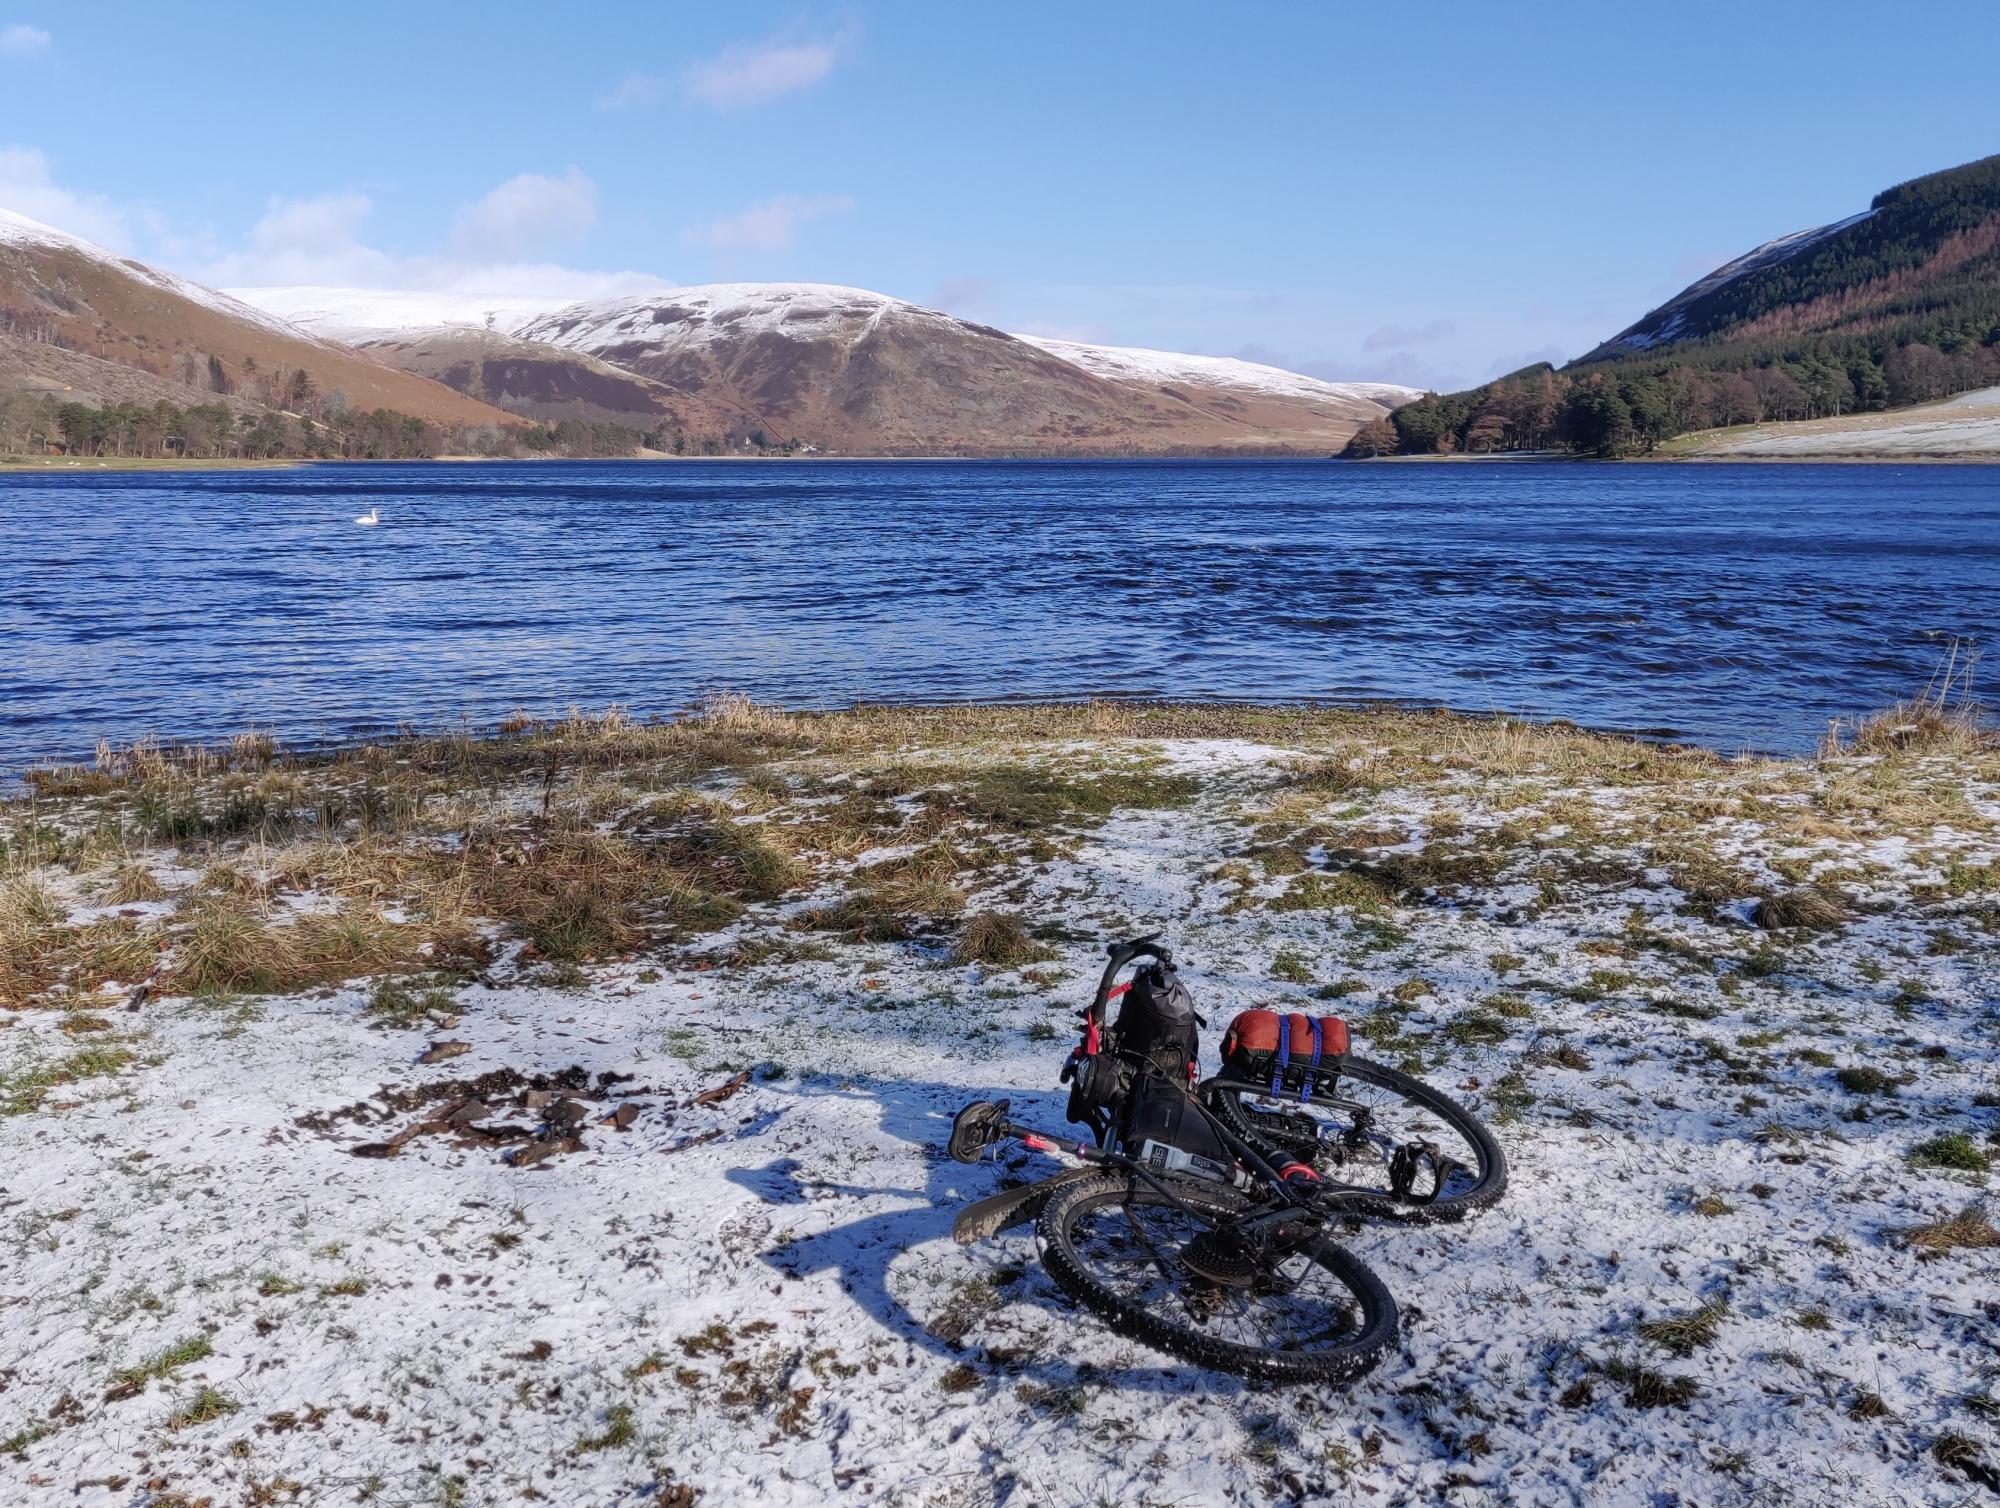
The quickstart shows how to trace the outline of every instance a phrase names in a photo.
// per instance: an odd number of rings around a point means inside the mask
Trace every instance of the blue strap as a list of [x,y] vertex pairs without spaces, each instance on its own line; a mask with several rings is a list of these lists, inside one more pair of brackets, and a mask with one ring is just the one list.
[[1316,1015],[1310,1018],[1313,1036],[1313,1049],[1308,1072],[1300,1093],[1300,1104],[1304,1104],[1310,1101],[1313,1085],[1313,1075],[1320,1063],[1322,1054],[1322,1020]]
[[1274,1099],[1280,1095],[1284,1076],[1290,1060],[1289,1043],[1290,1039],[1289,1016],[1280,1014],[1280,1038],[1274,1071],[1271,1083],[1271,1095]]

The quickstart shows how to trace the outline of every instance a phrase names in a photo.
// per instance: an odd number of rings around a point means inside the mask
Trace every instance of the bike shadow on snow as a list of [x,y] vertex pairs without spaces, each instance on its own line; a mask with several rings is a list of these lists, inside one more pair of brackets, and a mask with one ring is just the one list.
[[[999,1374],[1058,1387],[1087,1382],[1125,1390],[1216,1393],[1254,1390],[1244,1381],[1160,1356],[1158,1365],[1092,1365],[1049,1356],[1016,1355],[1004,1344],[960,1342],[938,1333],[940,1319],[921,1320],[890,1285],[890,1265],[906,1252],[951,1240],[951,1222],[959,1207],[1014,1183],[1030,1182],[1061,1170],[1054,1160],[1018,1148],[969,1166],[952,1160],[944,1150],[955,1112],[974,1099],[1011,1099],[1015,1117],[1049,1132],[1063,1132],[1065,1093],[925,1085],[867,1076],[842,1076],[763,1086],[771,1093],[790,1093],[802,1101],[835,1100],[876,1109],[884,1136],[915,1150],[925,1170],[919,1186],[857,1184],[816,1176],[797,1157],[787,1155],[761,1166],[729,1169],[724,1176],[768,1205],[810,1207],[838,1200],[901,1197],[909,1202],[775,1244],[757,1254],[775,1270],[791,1279],[834,1271],[843,1290],[891,1334],[954,1364],[983,1359]],[[1032,1304],[1059,1325],[1103,1328],[1050,1281],[1034,1256],[1031,1227],[1023,1225],[977,1244],[986,1274],[1020,1273],[1000,1287],[1001,1307]]]

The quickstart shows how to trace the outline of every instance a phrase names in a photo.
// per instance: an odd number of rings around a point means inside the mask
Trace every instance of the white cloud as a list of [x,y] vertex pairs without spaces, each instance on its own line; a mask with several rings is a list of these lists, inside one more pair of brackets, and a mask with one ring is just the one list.
[[52,47],[52,37],[48,31],[31,25],[16,23],[0,28],[0,58],[12,60],[25,60],[47,56]]
[[524,244],[553,229],[556,214],[568,215],[571,229],[587,225],[594,211],[595,187],[574,171],[564,180],[521,174],[464,208],[458,224],[481,229],[480,245],[455,240],[444,253],[398,256],[369,243],[368,222],[375,208],[368,194],[341,190],[295,199],[273,199],[240,243],[232,246],[207,226],[180,227],[146,204],[119,205],[102,196],[77,192],[56,182],[45,154],[33,147],[0,145],[0,206],[168,270],[220,287],[327,286],[528,297],[563,302],[661,290],[673,285],[657,275],[628,270],[600,271],[524,257]]
[[251,229],[246,247],[220,256],[202,271],[205,280],[220,284],[383,286],[395,273],[395,258],[362,242],[359,231],[374,207],[367,195],[346,190],[293,200],[274,200]]
[[615,87],[597,95],[595,102],[596,108],[605,111],[616,111],[641,107],[658,103],[666,96],[668,89],[667,81],[657,76],[634,72],[626,75]]
[[46,154],[34,147],[0,145],[0,206],[122,253],[129,250],[133,239],[129,214],[102,196],[75,192],[55,183]]
[[572,166],[562,179],[526,172],[505,181],[459,212],[452,235],[455,243],[466,250],[512,252],[580,236],[595,222],[597,190],[593,181]]
[[750,46],[734,46],[689,71],[686,90],[694,100],[722,110],[759,106],[817,83],[833,70],[842,44],[838,41],[789,43],[776,41]]
[[[398,257],[368,244],[363,229],[373,205],[364,193],[340,192],[274,204],[255,225],[244,248],[213,259],[196,271],[203,281],[224,287],[324,286],[530,297],[562,302],[658,290],[672,285],[658,276],[632,271],[597,271],[508,256],[527,232],[544,223],[534,211],[573,191],[563,181],[523,175],[466,207],[459,217],[459,226],[482,225],[492,232],[489,246],[469,246],[456,237],[451,254]],[[561,190],[559,195],[515,188],[526,179]]]
[[718,251],[773,250],[788,246],[799,226],[832,213],[853,209],[854,201],[847,195],[794,196],[782,195],[759,202],[734,215],[724,217],[684,232],[684,240]]

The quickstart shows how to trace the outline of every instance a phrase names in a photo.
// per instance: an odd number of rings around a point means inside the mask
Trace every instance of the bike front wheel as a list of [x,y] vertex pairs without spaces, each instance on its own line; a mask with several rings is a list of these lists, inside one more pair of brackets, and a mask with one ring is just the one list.
[[1044,1265],[1056,1283],[1122,1335],[1205,1367],[1268,1382],[1343,1384],[1362,1376],[1395,1341],[1398,1321],[1394,1300],[1372,1269],[1318,1231],[1307,1232],[1287,1249],[1256,1263],[1238,1255],[1232,1233],[1240,1220],[1258,1207],[1249,1196],[1226,1185],[1176,1179],[1170,1184],[1179,1203],[1143,1181],[1109,1173],[1066,1186],[1053,1194],[1038,1220],[1037,1236]]
[[[1240,1137],[1304,1163],[1367,1200],[1356,1212],[1420,1222],[1456,1221],[1499,1200],[1506,1188],[1508,1173],[1504,1154],[1485,1124],[1457,1101],[1406,1073],[1357,1056],[1343,1059],[1337,1079],[1302,1104],[1294,1093],[1271,1096],[1268,1083],[1226,1075],[1204,1082],[1200,1091],[1204,1105]],[[1407,1185],[1398,1191],[1397,1152],[1405,1151]],[[1425,1148],[1427,1161],[1417,1159],[1416,1148]]]

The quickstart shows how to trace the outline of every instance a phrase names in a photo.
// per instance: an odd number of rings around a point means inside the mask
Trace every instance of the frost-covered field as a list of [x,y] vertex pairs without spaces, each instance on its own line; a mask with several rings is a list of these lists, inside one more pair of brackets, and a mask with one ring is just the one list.
[[[0,818],[0,1501],[10,1504],[582,1504],[1937,1503],[1990,1501],[2000,1462],[2000,1283],[1987,1193],[2000,1103],[2000,753],[1964,734],[1878,731],[1868,751],[1803,762],[1731,762],[1568,732],[1401,714],[1089,709],[785,718],[736,707],[665,730],[573,725],[497,744],[414,745],[294,768],[252,739],[225,765],[141,757],[50,777]],[[1346,1392],[1257,1389],[1115,1340],[1042,1277],[1025,1231],[959,1249],[948,1220],[1011,1171],[941,1157],[948,1117],[967,1099],[1000,1096],[1059,1124],[1056,1072],[1107,937],[1164,930],[1212,1024],[1260,1002],[1345,1013],[1364,1053],[1417,1067],[1493,1121],[1514,1164],[1507,1200],[1468,1226],[1355,1235],[1404,1307],[1401,1351]]]
[[2000,456],[2000,389],[1982,389],[1934,404],[1882,414],[1854,414],[1838,418],[1770,424],[1723,432],[1694,442],[1694,453],[1714,457],[1872,457],[1895,458],[1954,457],[1986,459]]

